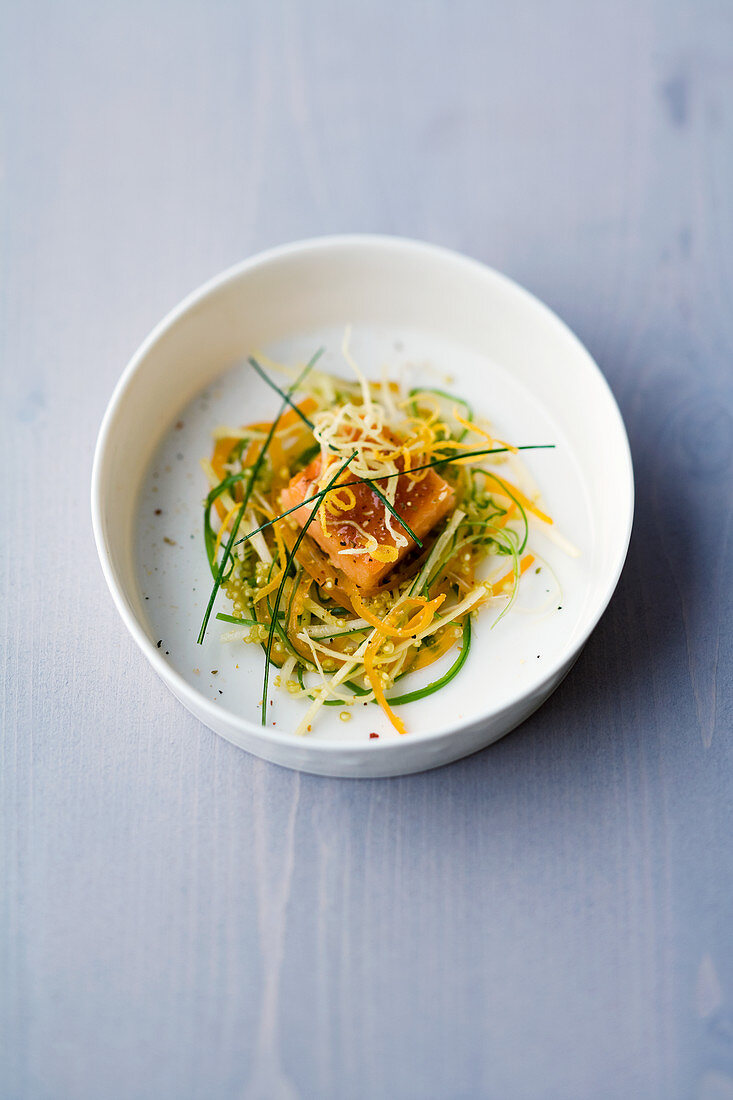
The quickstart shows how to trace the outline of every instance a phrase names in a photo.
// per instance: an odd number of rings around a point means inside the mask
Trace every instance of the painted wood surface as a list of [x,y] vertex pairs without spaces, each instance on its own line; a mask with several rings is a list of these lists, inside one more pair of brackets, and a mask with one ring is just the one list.
[[[283,1098],[688,1098],[733,1098],[731,547],[733,412],[733,5],[721,0],[338,3],[16,1],[0,6],[0,356],[2,367],[4,711],[0,786],[3,828],[0,1095],[10,1098]],[[615,599],[571,675],[547,705],[514,734],[478,756],[434,773],[399,780],[350,782],[303,777],[251,759],[206,731],[166,693],[122,629],[95,561],[87,494],[93,442],[110,391],[130,353],[165,311],[208,276],[262,247],[302,236],[349,230],[392,232],[448,244],[494,264],[545,299],[579,334],[606,372],[629,426],[639,499],[630,557]]]

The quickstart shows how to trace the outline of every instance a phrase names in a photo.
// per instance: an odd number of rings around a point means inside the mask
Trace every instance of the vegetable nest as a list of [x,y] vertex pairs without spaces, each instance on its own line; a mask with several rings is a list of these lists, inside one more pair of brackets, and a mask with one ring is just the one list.
[[[465,398],[433,388],[403,390],[395,381],[368,382],[348,351],[348,333],[342,351],[356,378],[351,382],[318,370],[319,350],[285,390],[276,384],[261,364],[294,375],[286,368],[250,357],[249,365],[277,393],[281,404],[273,421],[217,430],[212,456],[201,463],[210,486],[204,502],[203,533],[213,584],[198,640],[203,642],[220,589],[232,606],[215,617],[226,626],[223,641],[261,645],[265,653],[261,716],[266,725],[271,665],[276,667],[273,685],[303,700],[303,713],[294,733],[308,734],[322,706],[353,707],[355,703],[377,703],[400,734],[408,732],[395,707],[431,696],[460,674],[471,647],[472,619],[483,605],[494,602],[502,617],[514,601],[522,575],[536,559],[528,546],[531,520],[552,524],[521,476],[519,451],[546,448],[553,444],[513,445],[495,438],[489,425],[478,421]],[[455,649],[449,669],[425,685],[404,691],[398,681],[430,666]]]

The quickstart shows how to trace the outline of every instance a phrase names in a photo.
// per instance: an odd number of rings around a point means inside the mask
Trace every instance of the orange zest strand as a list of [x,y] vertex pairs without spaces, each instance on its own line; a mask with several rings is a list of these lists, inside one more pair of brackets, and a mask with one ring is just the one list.
[[494,437],[493,441],[495,445],[506,447],[508,451],[515,454],[519,454],[519,449],[517,446],[513,445],[506,441],[497,437]]
[[511,444],[494,436],[490,433],[481,428],[474,423],[463,418],[459,413],[456,407],[453,408],[453,418],[465,429],[482,437],[493,446],[499,445],[505,447],[512,453],[518,453],[518,448]]
[[495,441],[492,435],[472,422],[462,417],[458,411],[457,407],[454,406],[452,414],[454,418],[465,430],[483,437],[492,447]]
[[399,553],[396,547],[386,544],[381,544],[371,551],[371,557],[375,560],[384,563],[393,562],[397,560]]
[[352,511],[356,504],[356,500],[355,495],[349,487],[344,487],[332,492],[325,498],[327,510],[333,515],[338,515],[339,512],[345,512]]

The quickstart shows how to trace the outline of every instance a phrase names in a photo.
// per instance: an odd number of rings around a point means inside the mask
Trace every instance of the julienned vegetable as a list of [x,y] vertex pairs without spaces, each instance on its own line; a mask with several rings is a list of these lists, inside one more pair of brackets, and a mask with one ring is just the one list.
[[[214,582],[198,640],[202,643],[220,587],[232,603],[231,613],[216,615],[228,628],[224,640],[262,644],[266,655],[260,720],[266,725],[270,664],[280,669],[274,683],[306,703],[296,734],[309,733],[320,707],[377,702],[400,734],[407,730],[393,708],[437,692],[460,673],[471,645],[471,616],[487,602],[504,596],[503,614],[515,599],[520,577],[535,559],[528,548],[528,511],[545,524],[553,523],[532,498],[505,477],[502,467],[513,452],[553,445],[511,446],[477,423],[467,402],[440,389],[413,389],[403,394],[394,382],[368,383],[343,347],[357,378],[353,384],[315,369],[319,351],[285,393],[252,358],[249,363],[281,397],[276,420],[218,432],[211,460],[201,462],[211,486],[204,507],[204,542]],[[432,665],[458,644],[457,655],[447,671],[424,687],[401,691],[394,686],[407,675]]]

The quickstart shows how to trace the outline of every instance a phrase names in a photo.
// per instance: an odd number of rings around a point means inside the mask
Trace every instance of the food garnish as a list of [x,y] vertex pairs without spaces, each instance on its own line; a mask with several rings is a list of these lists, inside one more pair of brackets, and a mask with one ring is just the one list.
[[[517,452],[552,447],[551,443],[515,446],[495,438],[489,426],[474,420],[472,408],[464,399],[434,388],[404,390],[393,381],[368,382],[351,357],[345,339],[343,352],[356,377],[354,383],[316,369],[319,350],[286,391],[280,388],[254,357],[248,363],[281,397],[275,420],[217,432],[212,457],[201,462],[211,487],[204,504],[204,541],[214,583],[197,641],[202,644],[220,587],[233,606],[215,617],[229,627],[222,640],[260,644],[266,652],[260,718],[265,726],[271,664],[278,669],[274,684],[307,703],[295,733],[309,733],[321,706],[339,706],[344,721],[355,704],[377,702],[399,734],[407,730],[394,708],[438,692],[461,671],[471,648],[472,616],[485,604],[502,600],[500,619],[515,599],[521,576],[536,559],[528,549],[529,516],[547,526],[553,523],[534,497],[503,475],[508,460],[517,466]],[[395,686],[405,677],[429,666],[457,647],[451,667],[427,685],[402,692]]]

